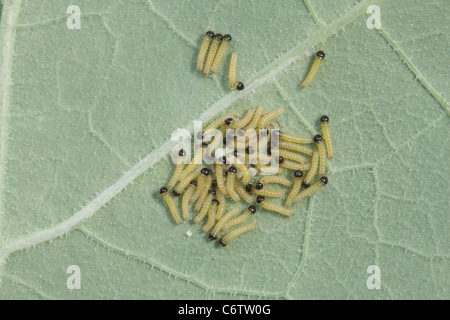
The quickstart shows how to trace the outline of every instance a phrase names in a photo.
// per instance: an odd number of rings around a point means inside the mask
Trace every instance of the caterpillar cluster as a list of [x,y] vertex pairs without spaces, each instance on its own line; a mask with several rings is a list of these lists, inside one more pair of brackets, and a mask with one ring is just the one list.
[[[203,38],[202,44],[201,44],[197,60],[197,70],[207,76],[216,73],[228,49],[230,43],[232,39],[231,35],[227,34],[223,35],[219,33],[216,34],[212,31],[207,31]],[[237,52],[233,52],[231,55],[229,69],[229,79],[230,83],[235,89],[240,90],[244,89],[244,84],[236,78],[237,59],[238,57]]]
[[[200,223],[206,219],[202,231],[208,234],[210,240],[216,240],[220,234],[229,230],[220,240],[221,246],[226,246],[231,240],[244,233],[257,228],[257,222],[246,222],[253,219],[258,207],[287,216],[293,216],[292,205],[315,193],[328,183],[328,179],[325,175],[327,159],[333,158],[334,152],[329,125],[329,117],[324,114],[321,118],[323,136],[318,134],[313,137],[299,137],[277,129],[271,123],[274,119],[284,113],[286,109],[282,107],[272,111],[265,112],[264,107],[260,106],[255,109],[251,108],[243,117],[232,115],[223,116],[213,121],[200,132],[196,132],[196,137],[202,141],[195,152],[192,161],[185,166],[186,150],[179,150],[175,171],[168,184],[160,189],[160,194],[167,204],[174,220],[178,224],[191,218],[191,204],[196,214],[193,219],[194,223]],[[226,208],[242,201],[249,206],[239,215],[242,210],[238,207]],[[239,137],[259,130],[259,135],[250,135],[243,145]],[[284,198],[284,205],[279,205],[268,198]],[[213,165],[206,165],[203,160],[209,157],[214,159]],[[214,135],[209,143],[205,142],[215,129],[220,135]],[[181,216],[175,198],[181,198]],[[218,152],[221,143],[227,152]],[[272,161],[277,166],[267,166],[268,160]],[[256,154],[255,145],[260,152]]]

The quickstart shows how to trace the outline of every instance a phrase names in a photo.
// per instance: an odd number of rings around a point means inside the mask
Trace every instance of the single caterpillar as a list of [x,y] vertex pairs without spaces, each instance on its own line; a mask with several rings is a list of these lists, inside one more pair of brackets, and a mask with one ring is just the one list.
[[203,73],[205,76],[209,75],[215,57],[220,43],[222,40],[222,34],[218,33],[214,35],[214,37],[210,46],[206,61],[204,66]]
[[179,178],[183,170],[184,166],[184,158],[186,154],[186,153],[182,148],[178,153],[177,163],[176,168],[173,175],[168,184],[168,187],[169,189],[174,187],[178,181]]
[[330,129],[329,124],[329,118],[326,114],[321,117],[321,122],[322,130],[324,137],[325,143],[327,150],[328,158],[331,159],[334,157],[334,149],[332,141]]
[[220,243],[222,246],[226,246],[229,242],[238,236],[244,233],[252,230],[256,228],[259,225],[255,222],[253,222],[251,223],[231,231],[221,239]]
[[211,68],[211,72],[212,74],[216,73],[225,54],[228,49],[229,44],[232,39],[231,35],[227,34],[225,34],[222,39],[221,43],[214,60],[213,64]]
[[186,178],[180,179],[180,180],[179,184],[176,186],[174,190],[179,194],[181,194],[186,187],[188,186],[191,181],[197,178],[201,171],[201,168],[199,167],[192,172],[185,177]]
[[303,172],[299,170],[298,170],[294,172],[294,183],[292,188],[287,198],[286,199],[285,206],[286,208],[290,208],[291,207],[296,196],[300,190],[302,185],[302,182]]
[[230,83],[235,89],[239,90],[243,90],[245,86],[244,85],[242,82],[238,82],[237,79],[236,75],[237,61],[238,56],[237,52],[233,52],[231,55],[229,69],[229,79]]
[[203,71],[205,58],[212,39],[214,36],[214,32],[210,31],[207,31],[203,39],[199,52],[197,60],[197,70],[199,71]]
[[248,204],[252,204],[254,199],[254,198],[251,194],[247,193],[246,189],[245,189],[239,181],[240,180],[236,180],[235,183],[234,187],[239,196],[243,198]]
[[276,197],[284,197],[285,195],[285,191],[279,190],[272,190],[265,188],[264,187],[263,183],[259,182],[255,184],[254,188],[253,193],[259,196]]
[[312,156],[313,152],[313,149],[310,148],[303,145],[297,144],[290,142],[283,141],[279,141],[279,143],[278,145],[281,152],[281,149],[285,149],[293,151],[296,151],[305,154],[309,156]]
[[193,219],[194,223],[198,223],[203,220],[203,219],[206,215],[208,212],[209,208],[211,205],[213,197],[216,194],[214,189],[212,188],[211,187],[208,191],[208,195],[206,196],[200,211]]
[[242,174],[242,183],[246,185],[247,184],[248,184],[251,178],[251,174],[250,174],[249,170],[246,165],[241,163],[237,163],[236,166],[238,167]]
[[263,184],[265,184],[274,183],[283,185],[289,187],[293,184],[292,183],[289,179],[283,177],[272,175],[274,176],[266,176],[260,179],[259,182]]
[[289,159],[303,164],[308,162],[308,160],[304,157],[301,155],[287,150],[281,149],[280,149],[278,153],[278,154],[286,159]]
[[236,191],[235,192],[235,187],[234,187],[237,169],[233,166],[231,166],[228,170],[228,174],[226,184],[227,192],[230,197],[236,202],[238,202],[240,198]]
[[244,127],[251,121],[253,116],[255,112],[255,109],[251,108],[249,109],[248,109],[247,113],[243,118],[232,123],[231,126],[234,129],[239,129]]
[[173,198],[172,197],[168,191],[168,188],[164,186],[160,189],[160,193],[168,206],[172,216],[177,224],[181,224],[183,221],[179,213],[176,205]]
[[216,212],[219,204],[219,202],[217,199],[213,199],[208,211],[208,219],[206,224],[202,227],[202,231],[204,232],[208,232],[214,225],[216,220],[215,219]]
[[189,201],[195,191],[197,187],[197,180],[192,180],[188,188],[184,194],[182,199],[182,203],[181,208],[182,206],[183,219],[185,220],[189,220],[190,216],[189,207]]
[[212,172],[210,169],[206,169],[208,170],[206,178],[204,181],[204,183],[203,187],[200,192],[200,194],[195,205],[194,210],[197,211],[201,210],[202,206],[203,208],[203,203],[205,200],[208,194],[208,192],[211,188],[212,182],[213,181]]
[[226,156],[222,157],[222,163],[216,163],[216,179],[218,187],[218,188],[223,195],[225,196],[228,194],[227,191],[225,183],[225,179],[223,175],[223,168],[227,161]]
[[282,140],[294,143],[303,144],[311,144],[313,141],[313,139],[308,137],[301,137],[297,136],[282,132],[279,132],[279,139]]
[[223,215],[225,213],[226,203],[226,199],[224,194],[219,190],[216,192],[216,196],[219,202],[219,203],[216,214],[216,220],[220,220],[220,219]]
[[298,194],[294,200],[294,203],[296,203],[305,198],[315,193],[324,186],[328,183],[328,179],[325,175],[318,180],[318,181],[308,188],[302,191]]
[[261,105],[257,107],[257,108],[250,123],[245,126],[244,130],[255,129],[256,129],[264,112],[264,107]]
[[258,196],[256,201],[261,207],[267,210],[276,212],[280,214],[288,216],[292,216],[293,215],[293,211],[282,206],[270,202],[266,200],[264,196]]
[[266,128],[267,124],[272,120],[284,113],[286,110],[286,108],[285,107],[281,107],[269,112],[268,112],[263,116],[262,117],[259,123],[259,128],[261,129]]
[[227,223],[229,219],[240,211],[240,210],[241,209],[236,207],[227,212],[216,224],[213,229],[209,235],[209,239],[212,240],[216,240],[217,238],[218,233],[222,230],[223,226]]
[[285,160],[282,156],[279,156],[277,160],[280,166],[287,169],[296,171],[297,170],[309,170],[311,166],[311,164],[309,163],[302,164],[294,162],[289,160]]
[[316,143],[319,153],[319,168],[318,172],[319,176],[324,176],[326,172],[326,165],[327,159],[326,152],[326,148],[321,135],[316,135],[315,137],[314,135],[314,140]]
[[306,186],[309,186],[313,179],[317,171],[319,164],[319,152],[314,150],[311,162],[311,168],[308,172],[303,182]]
[[237,217],[230,220],[223,226],[222,230],[225,231],[248,220],[248,219],[256,213],[256,208],[254,205],[250,205],[245,212]]
[[325,56],[325,53],[322,51],[318,51],[315,58],[314,62],[306,78],[302,83],[300,87],[305,88],[310,85],[316,74]]

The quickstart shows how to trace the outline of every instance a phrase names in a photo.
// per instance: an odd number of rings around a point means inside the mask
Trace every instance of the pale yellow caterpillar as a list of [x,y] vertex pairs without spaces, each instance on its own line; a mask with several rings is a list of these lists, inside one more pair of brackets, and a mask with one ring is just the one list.
[[321,124],[325,142],[327,150],[328,158],[330,159],[334,157],[334,149],[332,141],[330,129],[329,124],[329,118],[326,114],[321,117]]
[[328,183],[328,178],[324,176],[319,179],[318,181],[308,188],[303,190],[295,197],[294,202],[295,203],[296,203],[305,198],[315,193]]
[[260,179],[259,182],[263,184],[263,185],[271,183],[274,183],[283,185],[289,187],[293,184],[292,183],[289,179],[283,177],[272,175],[274,176],[266,176]]
[[197,167],[197,165],[201,163],[203,158],[204,151],[207,147],[209,145],[205,143],[201,143],[201,148],[198,148],[194,155],[193,159],[191,161],[186,167],[180,175],[179,179],[180,181],[182,180]]
[[237,217],[230,220],[223,226],[222,230],[225,231],[248,220],[248,219],[256,213],[256,208],[254,205],[250,205],[246,211]]
[[259,225],[255,222],[253,222],[251,223],[231,231],[221,239],[220,243],[222,246],[226,246],[229,242],[238,236],[244,233],[252,230],[256,228]]
[[172,216],[177,224],[181,224],[183,221],[179,213],[176,205],[173,198],[172,197],[168,191],[168,189],[167,187],[163,187],[160,189],[160,193],[168,206]]
[[300,190],[302,185],[302,182],[303,172],[299,170],[298,170],[294,172],[294,183],[292,188],[287,198],[286,199],[285,206],[286,208],[290,208],[291,207],[296,196]]
[[245,86],[244,85],[242,82],[238,82],[237,79],[236,72],[237,66],[237,62],[238,56],[237,52],[233,52],[231,55],[229,69],[229,79],[230,83],[235,89],[239,90],[243,90]]
[[247,126],[245,126],[244,130],[255,129],[256,129],[264,112],[264,107],[261,105],[257,107],[257,108],[250,123],[247,124]]
[[234,115],[225,115],[211,122],[203,131],[203,136],[207,136],[212,133],[212,131],[218,127],[223,124],[229,125],[230,124],[234,121],[235,117]]
[[306,176],[303,182],[305,186],[309,187],[309,186],[313,179],[317,171],[319,164],[319,153],[318,151],[314,151],[312,158],[311,167]]
[[216,163],[216,179],[218,188],[223,195],[227,195],[228,194],[226,189],[225,180],[223,173],[223,168],[225,163],[226,165],[226,157],[222,157],[222,163]]
[[304,157],[301,155],[287,150],[281,149],[280,149],[278,153],[278,154],[286,159],[289,159],[303,164],[308,162],[308,160]]
[[302,83],[300,87],[305,88],[310,85],[316,74],[325,56],[325,53],[322,51],[318,51],[315,58],[314,62],[306,78]]
[[263,116],[262,116],[260,121],[259,124],[259,128],[261,129],[266,128],[267,124],[272,120],[284,113],[286,110],[286,108],[285,107],[281,107],[269,112],[268,112]]
[[216,224],[210,234],[209,237],[210,240],[216,240],[217,238],[218,233],[222,230],[223,226],[227,223],[229,219],[240,211],[240,210],[241,209],[236,207],[227,212]]
[[297,170],[309,170],[311,166],[311,164],[309,163],[305,163],[303,164],[295,162],[289,160],[285,160],[282,156],[279,156],[277,160],[280,166],[287,169],[296,171]]
[[201,168],[199,167],[192,172],[185,177],[186,178],[180,179],[180,180],[179,184],[175,187],[174,191],[178,193],[179,194],[181,194],[185,188],[189,185],[190,182],[196,178],[200,174],[201,170]]
[[204,75],[209,75],[215,57],[220,43],[222,40],[222,36],[220,33],[216,34],[215,34],[211,44],[209,50],[204,67],[203,72]]
[[189,201],[191,197],[195,191],[197,187],[197,180],[192,180],[188,188],[184,194],[182,199],[182,203],[181,207],[182,207],[183,218],[184,220],[188,220],[190,218],[189,205]]
[[208,219],[206,224],[202,227],[202,231],[204,232],[208,232],[214,225],[216,220],[215,217],[219,202],[217,199],[213,199],[208,211]]
[[284,197],[285,195],[285,191],[279,190],[273,190],[265,188],[264,189],[264,184],[260,182],[257,182],[255,185],[253,190],[251,191],[255,194],[259,196],[276,197]]
[[211,170],[206,168],[208,171],[206,178],[204,181],[204,184],[200,192],[200,194],[195,205],[194,210],[197,211],[201,210],[202,206],[203,208],[203,203],[205,200],[211,187],[213,179],[212,172]]
[[211,187],[208,191],[208,193],[203,202],[203,204],[199,213],[193,218],[194,223],[198,223],[203,220],[203,219],[206,215],[212,202],[213,197],[215,194],[215,190],[212,188]]
[[314,140],[316,143],[319,153],[319,168],[318,172],[319,176],[324,176],[326,172],[326,163],[327,161],[326,148],[321,135],[316,135],[315,137],[314,135]]
[[293,215],[293,211],[277,204],[267,201],[264,196],[258,196],[256,200],[259,205],[263,208],[267,210],[276,212],[280,214],[288,216],[292,216]]
[[214,60],[213,64],[211,68],[211,72],[212,74],[216,73],[225,54],[228,49],[229,44],[232,39],[231,35],[227,34],[225,34],[222,39],[221,43]]
[[197,60],[197,70],[199,71],[203,71],[204,63],[206,55],[212,39],[214,36],[214,32],[210,31],[207,31],[205,35],[202,42],[199,52]]
[[312,156],[313,152],[313,149],[310,148],[303,145],[297,144],[290,142],[283,141],[279,141],[279,148],[281,149],[285,149],[293,151],[295,151],[308,155],[308,156]]
[[235,190],[235,187],[234,187],[237,170],[236,167],[232,166],[228,169],[228,172],[226,186],[228,195],[236,202],[237,202],[241,199]]
[[249,110],[248,108],[247,114],[241,119],[234,121],[231,125],[231,126],[233,129],[237,129],[245,127],[252,119],[253,116],[255,112],[255,110],[254,108],[250,108]]
[[252,204],[254,200],[254,197],[246,191],[239,180],[236,180],[234,186],[235,189],[239,196],[243,198],[248,204]]
[[168,188],[173,188],[176,184],[183,170],[184,164],[184,158],[186,154],[186,152],[182,149],[181,149],[178,154],[177,163],[176,168],[173,175],[168,184]]
[[279,139],[282,140],[294,143],[303,144],[311,144],[313,141],[313,139],[308,137],[301,137],[286,133],[282,132],[280,132],[279,135]]
[[226,204],[226,199],[224,194],[219,190],[217,191],[216,192],[216,196],[219,202],[219,203],[216,214],[216,220],[220,220],[225,212]]

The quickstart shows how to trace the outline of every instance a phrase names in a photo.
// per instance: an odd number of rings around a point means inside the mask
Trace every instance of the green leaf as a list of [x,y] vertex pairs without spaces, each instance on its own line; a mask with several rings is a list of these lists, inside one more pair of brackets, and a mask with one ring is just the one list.
[[[448,1],[353,1],[310,0],[274,1],[171,1],[5,0],[1,11],[0,58],[0,299],[144,298],[167,299],[254,298],[449,299],[450,244],[448,190],[449,128]],[[319,193],[295,207],[295,217],[286,218],[263,211],[256,213],[259,228],[222,249],[208,241],[198,226],[188,222],[175,226],[157,192],[168,181],[174,167],[169,158],[171,132],[178,128],[190,128],[194,119],[209,120],[224,112],[242,112],[261,103],[269,110],[284,105],[289,109],[281,119],[285,129],[294,133],[313,134],[319,130],[318,118],[327,113],[335,142],[335,158],[330,161],[329,184]],[[240,93],[229,89],[225,62],[213,78],[205,78],[195,70],[195,59],[205,30],[232,34],[232,49],[239,51],[238,76],[247,86]],[[311,66],[314,52],[321,48],[327,55],[313,83],[304,90],[299,85]],[[67,29],[67,6],[76,4],[81,9],[81,30]],[[380,7],[382,29],[367,29],[367,7],[374,4]],[[68,290],[66,283],[69,265],[79,265],[81,273],[81,289]],[[381,272],[381,290],[368,290],[369,265],[378,265]]]

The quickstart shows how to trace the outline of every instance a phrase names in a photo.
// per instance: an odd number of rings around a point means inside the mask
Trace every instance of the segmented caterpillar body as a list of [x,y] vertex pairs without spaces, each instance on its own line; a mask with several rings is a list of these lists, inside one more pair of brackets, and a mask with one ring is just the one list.
[[231,125],[232,128],[235,129],[239,129],[244,127],[251,121],[253,116],[255,112],[255,109],[251,108],[249,110],[248,108],[247,114],[241,119],[234,121]]
[[168,191],[167,187],[163,187],[160,189],[160,193],[162,197],[168,206],[172,216],[177,224],[181,224],[183,221],[179,213],[176,205],[173,198],[172,197]]
[[201,210],[202,206],[203,208],[203,203],[205,200],[208,194],[208,192],[211,188],[212,182],[213,181],[212,172],[209,168],[208,171],[208,173],[205,180],[204,184],[200,192],[200,194],[195,205],[194,210],[197,211]]
[[294,143],[301,144],[309,144],[313,143],[313,139],[308,137],[303,137],[297,136],[290,134],[282,132],[280,132],[279,135],[279,139],[282,140]]
[[288,216],[292,216],[293,215],[293,211],[277,204],[270,202],[263,197],[265,196],[258,196],[256,201],[261,207],[267,210],[276,212],[280,214]]
[[235,187],[234,187],[237,169],[233,166],[231,166],[228,171],[228,174],[226,182],[226,187],[228,195],[236,202],[238,202],[240,198],[236,191],[235,192]]
[[319,165],[319,152],[314,150],[311,162],[311,167],[306,176],[303,182],[304,182],[305,185],[310,185],[310,184],[316,173]]
[[228,49],[229,45],[229,44],[232,39],[231,35],[227,34],[225,34],[220,44],[220,46],[215,57],[213,64],[211,68],[211,72],[212,74],[216,73],[225,54]]
[[206,61],[204,66],[203,73],[205,75],[209,75],[215,57],[220,43],[221,43],[222,39],[222,35],[220,33],[216,34],[215,34],[211,44],[209,50]]
[[315,58],[314,62],[307,76],[300,86],[303,88],[305,88],[310,85],[310,84],[313,80],[325,56],[325,53],[322,51],[318,51]]
[[241,198],[249,204],[252,204],[254,200],[254,197],[246,191],[239,180],[236,180],[235,182],[235,186],[234,186],[236,191]]
[[216,214],[216,220],[220,220],[220,219],[223,215],[225,212],[226,204],[226,200],[225,196],[219,189],[216,193],[216,196],[219,202],[219,203]]
[[197,70],[199,71],[203,71],[205,58],[212,39],[214,36],[214,32],[210,31],[207,31],[205,35],[202,42],[199,52],[197,60]]
[[272,190],[264,187],[264,184],[260,182],[259,182],[257,183],[256,183],[253,190],[251,191],[255,194],[259,196],[276,197],[284,197],[285,195],[285,191],[279,190]]
[[214,225],[216,220],[215,217],[219,202],[217,199],[213,199],[208,211],[208,219],[206,224],[202,227],[202,231],[204,232],[208,232]]
[[329,125],[329,118],[326,114],[321,117],[321,122],[322,130],[324,137],[326,147],[328,156],[329,160],[330,159],[334,157],[334,149],[332,141],[330,128]]
[[319,176],[324,176],[326,172],[326,165],[327,159],[326,152],[326,148],[321,135],[317,135],[313,138],[316,143],[318,149],[319,155],[319,167],[318,172]]
[[267,124],[272,120],[284,113],[286,110],[286,108],[285,107],[281,107],[269,112],[268,112],[263,116],[262,116],[260,121],[259,124],[259,128],[266,128]]
[[274,176],[265,176],[258,181],[265,185],[268,184],[273,183],[280,184],[285,186],[290,187],[292,184],[291,180],[288,179],[283,177],[272,175]]
[[233,52],[231,55],[229,69],[229,79],[230,83],[235,89],[240,90],[244,89],[245,86],[244,85],[242,82],[238,82],[237,79],[236,72],[237,66],[237,62],[238,56],[237,52]]
[[206,215],[207,214],[212,201],[213,197],[215,194],[215,192],[213,188],[212,188],[208,190],[208,195],[206,196],[202,206],[199,213],[193,218],[194,223],[198,223],[203,220],[203,219]]
[[229,229],[246,221],[256,213],[256,208],[254,205],[250,205],[247,210],[243,213],[237,217],[229,220],[223,227],[222,230],[225,231]]
[[281,152],[281,149],[285,149],[299,152],[305,154],[309,156],[312,156],[313,152],[313,149],[310,148],[303,145],[296,144],[291,142],[281,141],[279,141],[279,147]]
[[286,199],[285,206],[286,208],[290,208],[291,207],[296,196],[300,190],[302,185],[302,182],[303,172],[299,170],[298,170],[294,172],[294,183],[292,188],[287,198]]
[[197,180],[192,180],[188,188],[184,194],[182,199],[182,203],[181,208],[182,206],[183,219],[185,220],[189,220],[190,216],[189,207],[189,201],[195,191],[197,187]]
[[178,181],[179,178],[183,170],[184,166],[184,158],[186,154],[186,152],[182,149],[181,149],[178,154],[177,163],[176,168],[173,175],[168,184],[168,188],[170,189],[174,187]]
[[180,194],[181,194],[183,190],[187,187],[192,180],[196,179],[199,174],[200,174],[201,168],[199,167],[192,172],[187,175],[187,176],[180,180],[179,184],[176,186],[175,191]]
[[244,130],[255,129],[256,129],[264,112],[264,107],[261,105],[257,107],[257,108],[250,123],[248,123]]
[[220,243],[222,246],[226,246],[229,242],[238,236],[244,233],[252,230],[256,228],[259,225],[255,222],[253,222],[251,223],[231,231],[221,239]]
[[237,214],[240,210],[241,209],[236,207],[227,212],[216,224],[211,232],[209,236],[210,240],[216,240],[217,238],[218,233],[222,230],[223,226],[227,223],[230,218]]
[[328,183],[328,178],[324,176],[319,179],[318,181],[308,188],[302,191],[295,197],[294,202],[295,203],[296,203],[305,198],[315,193]]

